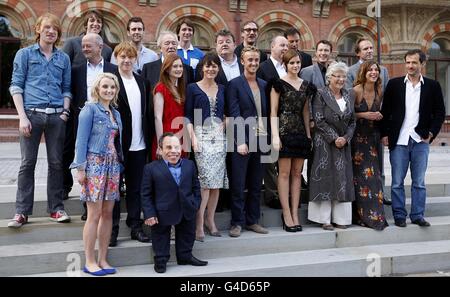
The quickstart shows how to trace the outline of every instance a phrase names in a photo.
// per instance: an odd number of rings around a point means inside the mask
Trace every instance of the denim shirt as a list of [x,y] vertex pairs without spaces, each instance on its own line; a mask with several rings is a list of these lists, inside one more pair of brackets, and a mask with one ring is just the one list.
[[9,89],[11,96],[18,94],[22,94],[25,109],[33,108],[58,107],[63,107],[64,103],[64,97],[72,98],[71,91],[71,67],[69,57],[63,51],[54,48],[49,62],[41,51],[38,43],[19,50],[14,58],[11,85]]
[[[80,113],[75,149],[75,157],[74,161],[70,166],[70,168],[85,169],[87,160],[87,154],[92,153],[102,155],[106,154],[110,135],[113,128],[113,124],[110,119],[110,117],[104,107],[99,103],[86,103]],[[121,141],[122,131],[122,124],[119,112],[115,108],[110,108],[119,127],[119,141],[115,142],[115,146],[120,162],[123,162],[123,157]]]

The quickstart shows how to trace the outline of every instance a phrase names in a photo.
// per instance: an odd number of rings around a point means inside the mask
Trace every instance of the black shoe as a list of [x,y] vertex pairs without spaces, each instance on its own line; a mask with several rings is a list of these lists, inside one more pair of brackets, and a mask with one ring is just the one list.
[[150,238],[142,231],[138,231],[136,232],[131,232],[131,239],[136,240],[137,240],[144,243],[150,242]]
[[110,247],[116,247],[117,245],[117,236],[115,235],[111,235],[109,246]]
[[154,268],[155,272],[160,273],[165,273],[166,271],[166,264],[154,264]]
[[303,231],[302,230],[302,226],[300,225],[296,225],[297,232]]
[[267,206],[273,209],[282,209],[281,204],[279,199],[275,198],[272,199],[266,203]]
[[395,225],[399,227],[406,227],[407,225],[405,220],[395,220]]
[[208,261],[203,261],[198,259],[193,256],[192,255],[191,259],[187,260],[177,260],[177,264],[180,265],[184,265],[201,266],[206,266],[208,263]]
[[286,231],[287,232],[297,232],[297,227],[296,225],[292,226],[287,226],[285,223],[283,214],[281,213],[282,229]]
[[392,205],[392,201],[388,200],[387,201],[384,197],[383,199],[383,203],[384,205],[388,205],[388,206]]
[[416,224],[422,227],[428,227],[432,225],[424,219],[423,218],[421,219],[412,221],[412,224]]

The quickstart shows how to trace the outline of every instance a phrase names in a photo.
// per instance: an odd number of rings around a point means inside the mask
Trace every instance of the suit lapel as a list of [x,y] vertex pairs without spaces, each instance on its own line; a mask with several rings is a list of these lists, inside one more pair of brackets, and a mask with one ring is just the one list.
[[87,63],[84,63],[82,68],[81,75],[81,79],[82,85],[81,83],[82,88],[83,96],[82,100],[86,100],[86,102],[88,97],[87,90]]
[[160,167],[160,172],[164,175],[165,175],[168,180],[172,182],[175,186],[178,186],[168,167],[164,160],[159,160],[158,163],[159,169]]
[[260,82],[258,78],[257,79],[257,83],[259,88],[261,101],[261,116],[263,117],[267,116],[266,115],[264,111],[268,110],[267,109],[266,102],[266,94],[264,88]]
[[[423,110],[426,99],[425,95],[428,93],[428,84],[425,83],[425,79],[424,82],[421,86],[420,99],[419,109],[419,113],[420,115],[420,111]],[[420,81],[419,83],[421,83]]]
[[343,113],[340,109],[334,97],[331,93],[331,92],[328,88],[324,88],[323,91],[323,98],[326,104],[336,113],[341,116],[343,115]]
[[404,82],[404,78],[406,77],[403,77],[401,81],[400,90],[400,100],[399,105],[401,114],[403,118],[404,119],[406,112],[406,83]]
[[245,79],[244,75],[241,75],[241,79],[243,82],[243,84],[242,84],[250,99],[256,110],[256,106],[255,101],[253,95],[253,94],[247,80]]
[[136,74],[133,72],[134,77],[138,85],[141,95],[140,102],[141,100],[141,116],[144,115],[146,109],[145,94],[145,87],[141,80],[139,79],[140,77]]
[[[313,76],[316,78],[317,82],[322,82],[323,80],[322,74],[318,65],[316,64],[314,64],[313,69]],[[324,82],[319,85],[317,85],[318,88],[321,87],[325,86],[325,82]]]
[[268,69],[270,73],[269,74],[271,78],[271,80],[275,79],[280,78],[274,64],[273,63],[272,59],[268,59],[270,67],[269,69]]
[[124,87],[123,80],[119,73],[117,76],[119,81],[120,90],[119,92],[120,98],[122,98],[124,104],[130,109],[130,108],[126,91]]

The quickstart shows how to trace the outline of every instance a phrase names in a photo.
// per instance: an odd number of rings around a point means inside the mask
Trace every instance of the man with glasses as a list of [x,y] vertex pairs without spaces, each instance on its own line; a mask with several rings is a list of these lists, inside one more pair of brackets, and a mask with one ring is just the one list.
[[[235,54],[237,55],[239,63],[240,63],[241,53],[243,48],[247,46],[255,46],[256,48],[256,43],[258,36],[258,32],[259,28],[257,24],[253,21],[246,21],[241,28],[241,37],[243,41],[240,45],[237,46],[235,50]],[[261,63],[267,60],[267,54],[265,53],[261,50],[259,50],[260,54],[260,63]]]

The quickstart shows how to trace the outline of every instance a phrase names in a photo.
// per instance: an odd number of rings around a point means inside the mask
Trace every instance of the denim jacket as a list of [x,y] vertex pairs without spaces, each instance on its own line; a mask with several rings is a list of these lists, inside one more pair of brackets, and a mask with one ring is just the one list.
[[[99,103],[86,103],[80,113],[75,149],[75,157],[74,161],[70,166],[70,168],[85,169],[87,160],[87,154],[92,153],[102,155],[107,152],[108,143],[112,127],[112,123],[109,116],[106,112],[105,108]],[[123,157],[121,141],[122,129],[122,125],[119,112],[116,109],[110,108],[119,127],[119,137],[116,137],[115,146],[121,164],[123,161]]]
[[9,90],[11,95],[22,94],[25,109],[32,108],[63,107],[64,103],[64,97],[72,98],[71,91],[71,69],[69,57],[65,53],[58,49],[54,48],[49,62],[42,53],[37,43],[28,47],[19,50],[16,55],[13,63],[14,67],[12,75],[11,85]]

